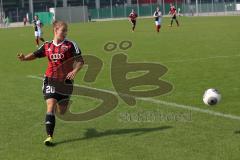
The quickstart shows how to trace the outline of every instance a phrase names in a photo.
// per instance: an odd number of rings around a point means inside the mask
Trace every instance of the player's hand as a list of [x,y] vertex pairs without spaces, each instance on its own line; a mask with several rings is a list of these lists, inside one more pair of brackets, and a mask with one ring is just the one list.
[[17,55],[17,56],[20,61],[24,61],[25,59],[25,55],[21,53]]
[[77,73],[74,69],[73,71],[69,72],[66,77],[66,79],[73,80],[75,77]]

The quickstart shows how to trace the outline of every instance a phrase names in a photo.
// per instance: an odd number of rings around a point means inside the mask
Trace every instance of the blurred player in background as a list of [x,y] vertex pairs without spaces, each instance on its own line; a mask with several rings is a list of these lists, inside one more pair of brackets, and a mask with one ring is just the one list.
[[161,27],[161,22],[162,14],[159,8],[157,6],[156,10],[153,15],[155,22],[156,27],[156,31],[159,32]]
[[24,26],[26,26],[27,22],[27,17],[24,17],[23,20]]
[[179,25],[179,23],[177,19],[177,12],[175,6],[174,7],[172,3],[170,3],[170,8],[169,13],[171,16],[171,24],[168,26],[172,27],[173,21],[174,19],[176,22],[178,27]]
[[131,12],[129,15],[129,21],[131,22],[132,26],[132,32],[134,32],[136,25],[136,20],[138,16],[136,12],[135,12],[133,8]]
[[[47,135],[48,136],[44,142],[45,145],[53,145],[53,136],[55,125],[55,112],[57,108],[60,114],[65,114],[72,92],[73,86],[73,80],[78,72],[82,67],[84,63],[81,53],[80,49],[78,47],[75,42],[70,41],[66,39],[67,31],[68,28],[66,23],[62,21],[55,21],[53,24],[54,39],[50,42],[46,42],[36,51],[32,53],[26,55],[22,54],[18,54],[18,59],[22,61],[29,61],[34,59],[39,58],[47,57],[48,61],[48,65],[43,83],[43,88],[42,88],[45,101],[47,105],[47,109],[45,119],[45,123]],[[64,92],[60,91],[63,88],[67,89]]]
[[37,47],[39,47],[39,40],[43,41],[42,42],[46,41],[42,38],[42,31],[41,30],[42,24],[38,17],[38,15],[35,15],[34,18],[33,23],[34,27],[33,25],[34,29],[35,39]]

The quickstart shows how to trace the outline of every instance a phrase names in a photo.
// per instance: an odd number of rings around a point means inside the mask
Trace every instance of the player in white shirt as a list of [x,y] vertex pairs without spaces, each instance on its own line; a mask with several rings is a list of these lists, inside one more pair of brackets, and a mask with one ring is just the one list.
[[39,40],[43,41],[42,42],[46,41],[42,38],[42,31],[41,30],[42,24],[37,15],[35,15],[34,18],[33,23],[34,27],[34,31],[35,39],[37,46],[39,46]]
[[159,32],[161,27],[162,15],[162,14],[159,8],[157,6],[156,10],[153,15],[155,22],[156,27],[156,31]]

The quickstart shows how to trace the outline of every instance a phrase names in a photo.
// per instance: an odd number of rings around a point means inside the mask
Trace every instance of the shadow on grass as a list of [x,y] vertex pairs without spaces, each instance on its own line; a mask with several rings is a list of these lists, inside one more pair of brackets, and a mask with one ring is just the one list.
[[74,142],[77,141],[90,139],[94,138],[98,138],[108,136],[117,135],[121,135],[135,133],[131,136],[137,136],[148,133],[157,131],[161,131],[172,128],[172,126],[160,126],[162,127],[148,128],[140,128],[122,129],[116,129],[108,130],[100,132],[95,129],[96,128],[91,128],[87,129],[85,133],[84,132],[84,137],[82,137],[70,139],[65,140],[57,142],[52,146],[55,146],[61,144]]
[[240,130],[236,130],[238,131],[234,131],[235,134],[240,134]]

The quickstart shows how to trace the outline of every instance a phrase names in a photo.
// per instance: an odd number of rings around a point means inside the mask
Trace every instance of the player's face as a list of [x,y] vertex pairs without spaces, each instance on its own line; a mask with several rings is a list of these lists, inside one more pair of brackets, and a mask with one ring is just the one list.
[[63,26],[60,27],[55,29],[54,31],[55,33],[55,37],[60,40],[62,40],[66,38],[67,34],[67,28]]

